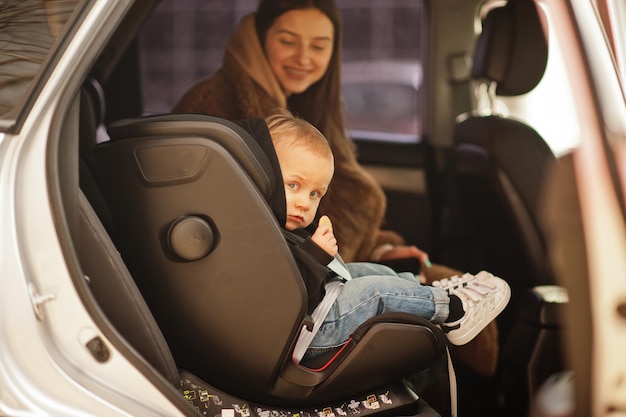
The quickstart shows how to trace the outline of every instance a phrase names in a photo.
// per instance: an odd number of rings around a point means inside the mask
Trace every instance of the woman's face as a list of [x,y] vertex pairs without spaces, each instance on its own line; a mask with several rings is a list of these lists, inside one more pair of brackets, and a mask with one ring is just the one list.
[[287,96],[303,92],[322,78],[328,67],[333,51],[334,30],[331,20],[318,9],[300,9],[287,12],[279,16],[268,30],[265,41],[265,50],[269,63],[283,90]]

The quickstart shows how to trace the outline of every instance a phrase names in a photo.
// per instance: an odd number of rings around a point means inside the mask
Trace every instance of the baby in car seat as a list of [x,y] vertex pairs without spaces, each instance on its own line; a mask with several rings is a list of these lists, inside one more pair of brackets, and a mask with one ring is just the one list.
[[[316,223],[317,211],[321,200],[332,185],[334,166],[333,154],[323,134],[307,121],[294,116],[286,110],[279,110],[265,119],[279,163],[285,195],[287,215],[284,234],[298,265],[308,293],[309,311],[315,324],[311,330],[304,329],[300,338],[307,341],[294,351],[294,360],[307,359],[342,346],[359,326],[372,317],[387,312],[400,312],[414,314],[440,326],[452,344],[463,345],[470,341],[504,310],[510,299],[510,288],[505,281],[485,271],[453,277],[424,286],[413,273],[396,271],[384,265],[368,262],[344,263],[338,253],[338,244],[333,233],[332,220],[322,215]],[[354,211],[359,210],[359,201],[354,201]]]

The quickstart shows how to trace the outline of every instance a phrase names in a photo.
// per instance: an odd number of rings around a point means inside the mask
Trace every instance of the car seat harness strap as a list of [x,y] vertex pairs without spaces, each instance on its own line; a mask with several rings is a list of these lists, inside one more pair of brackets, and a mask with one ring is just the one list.
[[292,358],[295,363],[299,363],[309,347],[314,337],[318,331],[340,292],[343,286],[345,281],[352,279],[349,271],[338,254],[327,266],[335,272],[338,276],[325,284],[325,296],[311,314],[313,325],[312,330],[309,323],[305,323],[302,327],[300,334],[296,343],[292,354]]

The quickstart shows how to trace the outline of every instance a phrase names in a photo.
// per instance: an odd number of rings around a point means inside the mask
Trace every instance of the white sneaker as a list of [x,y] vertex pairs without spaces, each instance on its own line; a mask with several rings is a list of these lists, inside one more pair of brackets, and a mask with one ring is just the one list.
[[475,275],[467,273],[460,277],[456,276],[438,281],[433,282],[432,285],[446,290],[449,294],[458,296],[461,300],[465,313],[463,317],[456,321],[439,325],[446,334],[449,341],[455,345],[463,345],[469,342],[504,310],[510,300],[511,292],[509,285],[502,279],[494,276],[486,271],[482,271]]

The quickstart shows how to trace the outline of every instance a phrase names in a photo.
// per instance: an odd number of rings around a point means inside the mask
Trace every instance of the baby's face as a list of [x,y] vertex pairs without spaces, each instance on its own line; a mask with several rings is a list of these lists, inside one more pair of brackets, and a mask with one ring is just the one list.
[[287,214],[286,229],[290,231],[307,227],[314,219],[322,197],[326,194],[334,172],[334,166],[332,158],[318,155],[302,147],[295,146],[283,146],[276,149],[282,173],[285,190]]

